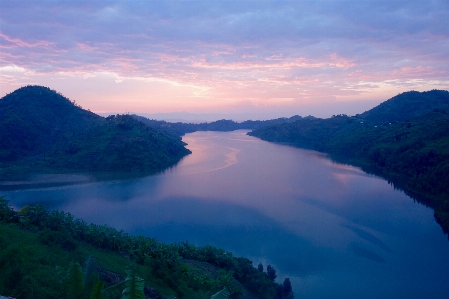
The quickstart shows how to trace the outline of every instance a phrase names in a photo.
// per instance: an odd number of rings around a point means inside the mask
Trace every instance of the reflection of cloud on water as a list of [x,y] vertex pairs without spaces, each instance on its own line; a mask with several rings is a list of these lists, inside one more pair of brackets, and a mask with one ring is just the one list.
[[381,239],[370,233],[365,230],[360,229],[351,225],[345,224],[341,224],[341,226],[348,229],[352,231],[356,234],[361,238],[381,248],[390,253],[394,252],[381,240]]
[[352,175],[340,173],[334,173],[333,175],[335,179],[337,179],[340,183],[344,185],[348,185],[352,176]]
[[[183,141],[188,143],[187,148],[191,150],[193,153],[185,157],[171,170],[171,174],[180,175],[188,175],[206,173],[224,169],[238,162],[237,154],[242,150],[232,147],[224,146],[223,141],[236,141],[240,143],[250,140],[254,142],[253,138],[242,134],[248,132],[246,131],[234,132],[198,132],[187,134],[183,137]],[[233,136],[229,138],[229,133]]]
[[241,150],[236,148],[228,148],[232,151],[226,154],[225,153],[226,161],[225,159],[225,164],[224,166],[213,170],[213,171],[226,168],[238,162],[237,155]]
[[[331,250],[318,246],[306,238],[292,233],[280,223],[273,219],[254,209],[228,202],[212,201],[208,198],[177,196],[156,200],[148,201],[148,199],[131,203],[126,211],[120,213],[129,213],[133,219],[142,219],[142,223],[134,223],[134,227],[128,226],[130,233],[147,235],[168,243],[185,241],[188,235],[188,241],[193,244],[202,246],[208,244],[225,248],[239,256],[252,257],[256,260],[265,257],[269,257],[270,263],[282,274],[308,275],[320,272],[335,266],[328,254],[336,254]],[[142,208],[143,205],[150,208]],[[120,218],[115,221],[122,221]]]
[[333,160],[327,156],[327,158],[326,163],[327,161],[329,166],[330,165],[335,168],[337,168],[341,170],[345,170],[352,173],[365,174],[365,173],[361,168],[350,165],[337,162]]
[[[233,165],[238,163],[237,155],[241,150],[236,148],[226,147],[229,152],[223,154],[224,158],[222,162],[220,160],[219,166],[210,168],[212,163],[202,164],[204,157],[197,157],[192,161],[188,161],[182,165],[186,168],[178,168],[173,172],[177,175],[189,175],[205,173],[213,172],[227,168]],[[190,165],[194,166],[190,168],[187,167]]]
[[260,139],[256,139],[256,137],[249,136],[245,136],[248,138],[227,138],[227,140],[234,141],[242,142],[246,143],[250,142],[248,143],[257,143],[262,141]]
[[365,172],[359,168],[342,164],[332,163],[331,162],[330,166],[336,169],[336,171],[335,175],[338,176],[336,175],[346,176],[346,178],[348,178],[354,176],[360,176],[372,178],[374,176]]
[[385,263],[386,261],[383,257],[377,254],[372,251],[361,246],[357,244],[351,244],[350,247],[355,255],[359,257],[365,258],[379,263]]
[[373,178],[373,176],[362,171],[358,171],[358,169],[349,169],[337,167],[337,168],[332,174],[333,177],[339,182],[344,185],[348,185],[351,184],[351,181],[358,177],[362,177]]
[[190,173],[192,174],[207,173],[216,171],[224,169],[229,167],[230,166],[235,164],[238,163],[237,154],[241,151],[240,149],[232,148],[227,148],[231,150],[231,152],[225,154],[224,157],[225,155],[224,165],[222,166],[210,169],[206,169],[202,171],[194,172],[196,173]]

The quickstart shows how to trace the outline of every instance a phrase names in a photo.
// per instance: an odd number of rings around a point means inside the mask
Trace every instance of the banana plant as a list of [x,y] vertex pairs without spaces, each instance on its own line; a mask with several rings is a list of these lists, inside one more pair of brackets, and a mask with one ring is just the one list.
[[228,289],[227,288],[223,288],[222,290],[211,296],[211,299],[228,299],[230,295],[230,293]]
[[94,286],[91,292],[90,297],[89,299],[106,299],[104,289],[104,283],[100,281],[99,280]]
[[[209,299],[228,299],[230,295],[229,289],[225,288],[211,296],[211,298]],[[176,298],[173,294],[166,298],[169,299],[176,299]]]
[[77,263],[72,262],[69,267],[69,268],[65,285],[67,293],[69,299],[81,299],[84,293],[84,275],[81,266]]
[[132,269],[126,271],[128,275],[126,279],[125,280],[125,288],[122,293],[122,299],[145,299],[144,290],[144,280],[141,278],[137,277]]
[[84,271],[82,270],[81,266],[77,263],[72,262],[69,267],[66,279],[65,285],[67,293],[69,299],[80,299],[84,298],[95,299],[105,299],[104,292],[104,283],[97,280],[99,278],[92,274],[92,262],[93,258],[89,257],[86,263]]
[[94,260],[90,255],[85,264],[84,271],[78,263],[73,262],[70,264],[65,283],[67,294],[69,299],[82,299],[86,298],[93,299],[106,299],[109,294],[109,296],[121,292],[121,299],[145,299],[144,290],[144,280],[136,276],[134,270],[131,268],[126,271],[127,275],[126,279],[124,281],[112,286],[105,288],[103,282],[99,281],[98,277],[96,277],[92,270],[94,266]]

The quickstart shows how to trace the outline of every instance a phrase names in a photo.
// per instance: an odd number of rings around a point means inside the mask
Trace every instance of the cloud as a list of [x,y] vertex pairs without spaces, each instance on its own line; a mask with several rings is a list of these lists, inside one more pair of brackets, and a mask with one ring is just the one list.
[[[372,1],[175,1],[32,1],[28,2],[4,1],[0,2],[0,67],[17,66],[43,78],[59,74],[111,73],[118,77],[112,83],[137,79],[148,82],[172,82],[166,86],[190,86],[184,100],[187,107],[192,98],[208,97],[207,106],[223,107],[227,103],[248,100],[267,104],[275,98],[293,98],[295,103],[319,99],[385,99],[412,86],[419,91],[435,87],[449,89],[449,3],[445,1]],[[8,82],[1,81],[4,86],[18,82],[26,82],[23,77],[9,76]]]
[[25,47],[29,48],[40,47],[48,48],[51,44],[50,42],[44,41],[38,41],[33,43],[29,43],[21,40],[17,38],[12,38],[8,36],[1,33],[0,34],[0,38],[7,42],[5,43],[8,44],[8,42],[10,46],[6,45],[4,46],[8,48],[21,47]]

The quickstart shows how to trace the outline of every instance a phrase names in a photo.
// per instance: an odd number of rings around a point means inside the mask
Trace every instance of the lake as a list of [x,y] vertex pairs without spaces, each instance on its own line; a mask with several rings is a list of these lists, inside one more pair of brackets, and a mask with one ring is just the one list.
[[[54,186],[45,183],[45,177],[34,178],[35,188],[1,191],[16,209],[28,204],[41,204],[50,209],[64,210],[88,222],[106,224],[133,234],[142,234],[166,242],[188,241],[197,245],[212,244],[253,260],[254,264],[272,265],[277,271],[277,282],[290,278],[296,298],[449,298],[449,241],[435,221],[432,210],[416,202],[381,178],[367,174],[358,168],[334,162],[321,153],[263,141],[246,135],[246,131],[228,132],[197,132],[185,135],[183,139],[193,153],[165,172],[152,176],[111,181],[94,181],[86,175],[50,176]],[[76,184],[62,185],[71,181]]]

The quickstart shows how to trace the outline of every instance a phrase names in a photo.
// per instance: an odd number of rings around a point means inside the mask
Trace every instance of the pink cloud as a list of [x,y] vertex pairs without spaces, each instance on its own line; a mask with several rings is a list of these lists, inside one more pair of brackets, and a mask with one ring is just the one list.
[[399,69],[394,69],[396,70],[392,71],[389,77],[392,78],[416,78],[435,77],[436,75],[449,77],[449,71],[441,70],[436,70],[433,68],[429,66],[423,67],[425,66],[417,66],[415,67],[403,67]]
[[[414,11],[405,3],[379,5],[369,1],[356,2],[350,7],[329,2],[322,6],[296,2],[286,3],[284,9],[266,2],[241,6],[223,5],[219,9],[205,2],[197,2],[198,9],[188,10],[189,4],[155,4],[151,1],[135,6],[118,2],[112,6],[100,1],[88,5],[46,2],[38,5],[40,14],[48,13],[44,21],[27,6],[2,7],[0,2],[0,15],[2,22],[0,66],[19,66],[35,74],[27,79],[16,74],[8,74],[8,82],[57,84],[56,79],[65,78],[67,82],[77,77],[73,84],[82,84],[83,88],[64,87],[75,93],[71,97],[75,99],[78,89],[95,89],[97,99],[114,99],[116,107],[130,105],[129,100],[120,101],[119,97],[127,98],[127,92],[142,101],[132,107],[142,109],[167,109],[171,108],[220,109],[231,103],[251,99],[253,106],[236,105],[246,109],[267,103],[291,105],[273,98],[292,98],[294,103],[320,101],[327,103],[336,99],[386,98],[409,88],[412,81],[416,90],[438,86],[448,89],[449,65],[447,8],[436,3],[430,5],[423,3]],[[115,88],[122,88],[119,92],[107,93]]]
[[280,69],[303,68],[313,68],[334,67],[347,69],[347,68],[355,66],[355,63],[343,58],[338,58],[336,54],[332,54],[328,60],[315,60],[303,58],[290,58],[276,57],[272,56],[267,58],[263,61],[259,61],[223,62],[217,63],[209,62],[205,59],[198,61],[194,61],[190,64],[194,67],[229,70],[250,69]]
[[53,45],[54,45],[54,43],[46,41],[39,41],[35,43],[29,43],[22,40],[18,38],[12,38],[2,33],[0,33],[0,37],[9,42],[16,45],[18,47],[25,47],[29,48],[42,47],[47,48]]
[[94,47],[84,43],[77,43],[77,48],[78,48],[83,51],[90,52],[94,52],[98,51],[98,47]]

